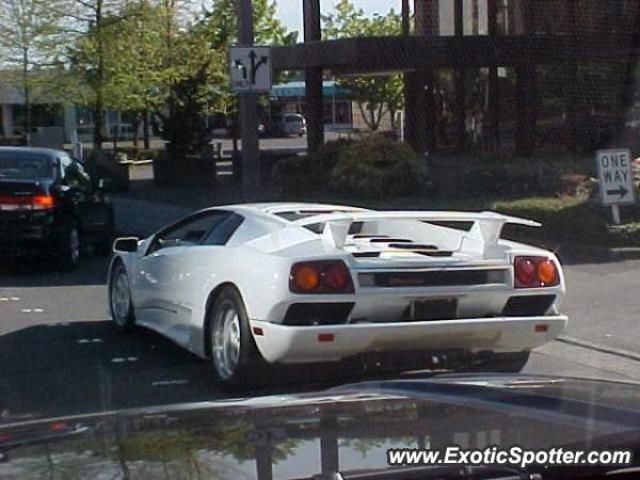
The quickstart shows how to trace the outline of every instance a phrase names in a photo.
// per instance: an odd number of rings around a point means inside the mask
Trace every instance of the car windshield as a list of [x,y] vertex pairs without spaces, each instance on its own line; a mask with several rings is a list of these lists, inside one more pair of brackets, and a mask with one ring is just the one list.
[[0,181],[2,178],[13,179],[27,179],[50,178],[54,175],[53,162],[48,156],[31,153],[11,152],[6,152],[0,151]]
[[494,456],[447,465],[422,455],[456,445],[471,449],[523,447],[527,456],[559,446],[607,450],[617,434],[636,455],[632,463],[599,457],[572,466],[640,467],[640,444],[632,431],[640,422],[640,47],[640,0],[0,0],[0,478],[330,478],[383,475],[387,468],[447,466],[441,478],[471,472],[461,467],[506,467],[552,478],[572,461],[501,462]]

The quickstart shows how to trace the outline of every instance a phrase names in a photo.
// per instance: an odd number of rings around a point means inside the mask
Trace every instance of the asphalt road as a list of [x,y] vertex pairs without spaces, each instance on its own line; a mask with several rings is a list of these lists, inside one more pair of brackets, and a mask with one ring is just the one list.
[[[106,306],[105,277],[108,259],[88,256],[74,273],[55,273],[36,265],[0,265],[0,422],[37,417],[183,402],[212,400],[234,397],[238,394],[225,391],[215,379],[210,365],[153,333],[141,329],[129,335],[117,332],[111,324]],[[567,335],[602,346],[596,349],[558,341],[547,345],[534,352],[525,372],[640,380],[640,363],[625,353],[640,355],[638,316],[639,303],[635,297],[640,281],[640,261],[582,264],[566,266],[569,294],[562,309],[572,317]],[[274,371],[273,376],[279,381],[277,386],[267,386],[245,395],[259,395],[300,392],[358,380],[359,376],[341,366],[327,366],[323,368],[308,367]],[[156,229],[159,223],[181,215],[186,207],[150,208],[147,202],[128,199],[116,199],[117,211],[127,211],[129,221],[121,223],[120,228],[125,233],[146,234]]]

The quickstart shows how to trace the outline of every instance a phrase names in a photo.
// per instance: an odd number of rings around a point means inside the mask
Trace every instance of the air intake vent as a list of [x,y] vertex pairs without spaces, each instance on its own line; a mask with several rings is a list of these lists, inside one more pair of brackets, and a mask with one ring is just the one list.
[[510,297],[503,310],[503,315],[508,317],[529,316],[540,316],[546,314],[546,313],[552,305],[556,297],[555,295],[534,295],[532,296],[518,296]]
[[295,326],[308,326],[345,324],[354,305],[354,302],[344,302],[342,303],[304,303],[292,304],[288,310],[283,321],[284,325]]

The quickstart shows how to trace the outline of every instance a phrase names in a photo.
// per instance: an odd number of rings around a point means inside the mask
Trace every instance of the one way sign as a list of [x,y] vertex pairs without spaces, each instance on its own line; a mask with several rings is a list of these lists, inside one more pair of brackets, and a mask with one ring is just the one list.
[[614,149],[610,150],[601,150],[596,153],[602,198],[603,205],[615,205],[635,203],[635,197],[632,166],[631,159],[631,154],[629,149]]
[[231,89],[237,92],[268,92],[272,89],[271,60],[271,53],[269,47],[231,47],[229,52]]

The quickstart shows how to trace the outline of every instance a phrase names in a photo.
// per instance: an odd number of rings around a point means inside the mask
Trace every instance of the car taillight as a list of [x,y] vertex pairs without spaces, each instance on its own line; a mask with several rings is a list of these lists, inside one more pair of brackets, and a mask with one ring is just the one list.
[[530,256],[519,256],[514,258],[514,284],[515,288],[535,288],[557,286],[560,280],[557,267],[554,261],[546,257]]
[[350,272],[344,262],[338,260],[334,261],[321,261],[303,262],[297,263],[292,266],[289,280],[289,287],[291,292],[305,294],[315,294],[322,293],[326,294],[337,293],[354,293],[354,288]]
[[49,195],[35,195],[32,197],[32,201],[31,205],[34,210],[40,210],[52,208],[54,205],[54,198]]
[[44,194],[37,194],[35,195],[0,195],[0,210],[45,210],[54,207],[54,199],[52,196]]

